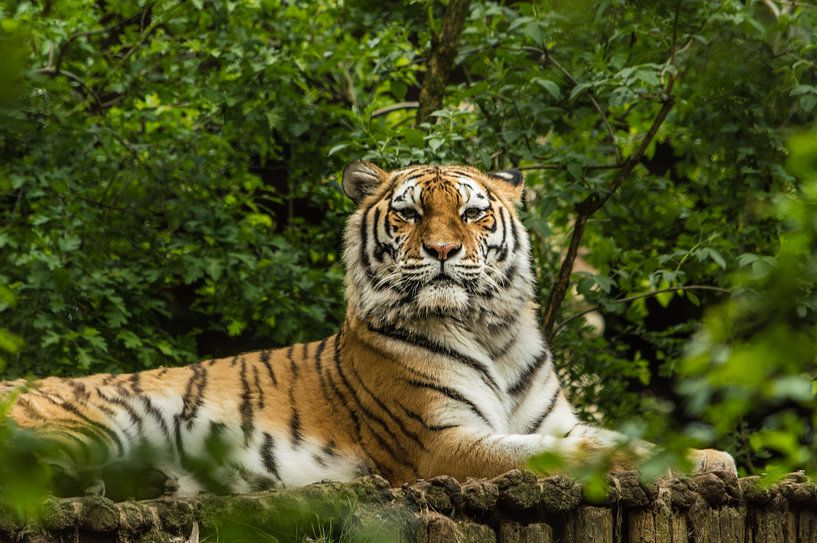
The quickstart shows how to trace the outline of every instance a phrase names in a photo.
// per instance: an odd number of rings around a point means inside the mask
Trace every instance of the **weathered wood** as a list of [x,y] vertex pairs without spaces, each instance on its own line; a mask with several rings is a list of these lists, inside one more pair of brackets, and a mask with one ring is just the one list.
[[657,503],[651,507],[629,511],[627,515],[627,530],[629,543],[687,543],[687,524],[685,515],[674,515],[671,509],[664,503]]
[[583,506],[568,514],[564,531],[564,543],[581,543],[585,542],[604,543],[613,543],[613,519],[611,509],[607,508],[591,506]]
[[553,530],[549,524],[543,523],[522,524],[522,523],[509,520],[507,521],[502,521],[499,528],[499,543],[554,543],[554,537]]
[[101,496],[45,500],[38,516],[21,518],[14,508],[0,504],[0,543],[24,541],[54,542],[61,541],[185,541],[196,524],[201,528],[204,540],[227,526],[241,526],[273,533],[319,534],[340,529],[352,539],[422,543],[587,543],[817,543],[817,486],[798,473],[770,487],[761,486],[757,477],[739,480],[718,474],[664,480],[657,484],[644,484],[632,472],[611,475],[611,493],[601,500],[583,495],[579,484],[563,476],[540,478],[529,472],[516,470],[491,480],[468,480],[463,484],[449,477],[438,477],[393,489],[380,477],[366,477],[352,483],[322,483],[296,489],[284,489],[237,496],[202,495],[175,499],[167,498],[116,503]]
[[797,535],[796,540],[800,542],[808,542],[817,541],[817,512],[805,510],[801,510],[797,512]]
[[456,521],[437,513],[429,513],[420,515],[420,524],[415,541],[417,543],[441,543],[445,542],[466,543],[496,543],[496,536],[493,530],[487,526],[468,521]]
[[450,0],[443,17],[439,33],[434,33],[432,28],[432,45],[426,66],[426,70],[422,83],[419,96],[419,106],[415,123],[419,125],[429,119],[431,114],[442,107],[445,90],[457,54],[459,38],[469,11],[470,0]]

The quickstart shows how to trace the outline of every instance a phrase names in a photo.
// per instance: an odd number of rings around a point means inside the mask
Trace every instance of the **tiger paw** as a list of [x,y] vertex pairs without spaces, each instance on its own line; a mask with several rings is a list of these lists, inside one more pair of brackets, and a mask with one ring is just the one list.
[[731,477],[737,478],[736,464],[732,456],[728,453],[714,449],[692,449],[688,454],[688,458],[693,463],[693,474],[710,473],[719,473]]

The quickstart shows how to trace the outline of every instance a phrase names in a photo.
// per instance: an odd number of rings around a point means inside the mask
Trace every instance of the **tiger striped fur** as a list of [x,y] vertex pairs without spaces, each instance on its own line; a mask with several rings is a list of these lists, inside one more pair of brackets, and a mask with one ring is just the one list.
[[[34,382],[20,393],[9,414],[18,425],[66,445],[65,464],[102,464],[134,455],[145,445],[162,452],[162,471],[178,481],[177,494],[190,494],[204,488],[196,462],[207,454],[207,442],[217,435],[232,445],[228,460],[207,476],[220,479],[229,492],[246,492],[263,486],[300,485],[325,479],[346,480],[377,471],[394,484],[444,473],[455,477],[492,476],[522,465],[529,456],[545,451],[562,452],[569,461],[580,462],[585,453],[616,444],[619,434],[580,423],[562,392],[547,347],[538,330],[528,236],[514,209],[522,194],[522,175],[516,170],[488,174],[467,166],[415,166],[387,173],[369,162],[354,162],[344,172],[343,189],[360,206],[347,222],[344,256],[347,271],[347,313],[339,333],[320,341],[206,361],[185,367],[159,369],[126,375],[105,374],[69,379],[51,377]],[[735,470],[731,456],[710,450],[692,453],[699,469]],[[23,383],[9,382],[3,387],[9,391]]]

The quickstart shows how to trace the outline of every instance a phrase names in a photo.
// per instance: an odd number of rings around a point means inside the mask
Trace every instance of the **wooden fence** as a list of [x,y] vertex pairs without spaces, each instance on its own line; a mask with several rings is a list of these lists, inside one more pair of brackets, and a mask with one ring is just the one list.
[[622,542],[663,543],[817,543],[817,485],[794,473],[772,487],[762,488],[756,478],[749,477],[738,480],[714,473],[644,484],[631,472],[610,475],[610,493],[604,500],[589,500],[578,483],[561,476],[539,478],[528,472],[516,470],[491,480],[470,480],[462,484],[446,476],[393,489],[380,477],[367,477],[351,484],[323,483],[302,488],[236,496],[203,495],[191,498],[145,500],[115,503],[99,495],[65,499],[47,498],[39,512],[24,518],[8,506],[0,510],[0,541],[65,542],[73,541],[160,542],[233,541],[401,541],[409,543],[477,542],[482,543],[607,543]]

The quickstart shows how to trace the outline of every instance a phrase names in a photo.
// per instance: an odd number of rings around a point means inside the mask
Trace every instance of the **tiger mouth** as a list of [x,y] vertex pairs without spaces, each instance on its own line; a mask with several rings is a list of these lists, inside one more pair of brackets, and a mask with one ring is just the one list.
[[431,279],[430,284],[455,284],[457,283],[454,278],[444,273],[440,273]]

